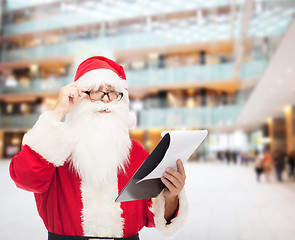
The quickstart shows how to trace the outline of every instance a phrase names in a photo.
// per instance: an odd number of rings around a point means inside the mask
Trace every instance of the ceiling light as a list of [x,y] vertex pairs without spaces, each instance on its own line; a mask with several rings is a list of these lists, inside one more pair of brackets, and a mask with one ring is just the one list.
[[269,137],[261,137],[260,139],[259,137],[259,142],[262,144],[267,144],[271,142],[271,138]]
[[267,118],[267,123],[270,124],[272,123],[272,118],[270,117]]
[[36,72],[38,69],[38,65],[37,64],[34,64],[30,65],[30,68],[31,72]]
[[292,107],[291,105],[288,105],[284,107],[284,110],[285,114],[291,113]]

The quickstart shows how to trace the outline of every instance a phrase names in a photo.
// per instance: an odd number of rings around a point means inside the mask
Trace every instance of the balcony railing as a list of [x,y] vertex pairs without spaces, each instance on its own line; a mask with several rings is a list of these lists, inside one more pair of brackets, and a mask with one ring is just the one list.
[[212,65],[202,65],[183,67],[172,68],[154,69],[144,70],[130,71],[126,71],[126,75],[128,82],[130,86],[147,86],[169,84],[189,83],[204,82],[209,82],[221,80],[231,80],[233,76],[234,63],[222,63],[224,64]]
[[[195,108],[165,108],[149,109],[143,110],[139,112],[139,127],[145,128],[154,127],[161,127],[165,128],[169,127],[178,128],[187,127],[198,128],[214,126],[229,126],[235,123],[243,107],[239,105],[229,105],[227,106],[201,107]],[[28,114],[24,115],[1,115],[0,122],[0,128],[30,128],[34,125],[38,118],[39,114]]]
[[[126,71],[126,75],[129,87],[144,87],[160,85],[187,84],[216,82],[219,81],[232,80],[234,65],[233,63],[223,63],[216,65],[200,65],[184,67],[172,68],[154,69],[131,71]],[[54,91],[58,92],[61,87],[64,86],[73,81],[73,76],[66,76],[66,77],[31,80],[28,85],[24,86],[17,82],[15,84],[8,84],[4,82],[0,82],[0,93],[16,93],[39,92],[45,92]],[[257,60],[255,61],[247,62],[242,64],[239,77],[242,81],[249,79],[256,79],[260,77],[267,65],[267,60]]]
[[255,60],[242,63],[240,67],[239,74],[239,79],[242,80],[248,80],[257,79],[262,76],[263,73],[266,67],[267,67],[268,62],[269,61],[261,59],[263,60]]
[[[211,0],[206,1],[200,0],[191,0],[188,2],[184,2],[180,0],[176,0],[172,1],[168,0],[163,0],[161,1],[133,1],[132,3],[126,4],[118,3],[113,5],[103,4],[97,4],[91,8],[83,6],[83,4],[77,5],[68,1],[60,10],[59,15],[53,15],[53,16],[36,20],[27,21],[20,23],[7,25],[4,29],[4,35],[18,34],[22,34],[30,32],[42,31],[59,28],[63,28],[76,26],[84,24],[102,23],[108,21],[118,21],[125,19],[144,17],[160,14],[168,14],[174,12],[195,10],[198,9],[232,5],[230,0]],[[30,0],[28,1],[17,1],[17,3],[13,4],[14,1],[8,1],[7,10],[13,10],[19,8],[31,7],[38,0]],[[236,3],[243,3],[245,0],[240,0]],[[47,0],[51,2],[55,0]]]
[[184,44],[196,42],[203,42],[213,40],[224,40],[230,38],[230,25],[227,23],[222,23],[218,24],[209,24],[205,26],[189,26],[184,28],[182,27],[166,30],[159,30],[155,31],[127,33],[105,37],[84,39],[84,37],[78,37],[74,40],[69,41],[67,40],[63,40],[64,42],[51,45],[42,45],[30,48],[17,49],[2,51],[1,61],[4,62],[43,58],[70,55],[74,55],[80,52],[84,52],[89,53],[102,51],[106,49],[114,51],[118,50],[140,48],[153,47],[177,44]]
[[214,126],[229,126],[235,124],[243,106],[239,105],[225,105],[221,106],[204,107],[192,108],[164,108],[148,109],[140,111],[139,127],[147,128],[152,127],[164,127],[178,128],[185,127],[198,128]]
[[[149,13],[156,10],[159,8],[169,5],[169,8],[165,9],[167,11],[170,9],[180,10],[179,8],[189,9],[193,7],[203,8],[206,7],[212,7],[220,5],[227,5],[231,4],[231,0],[210,0],[206,1],[200,0],[193,0],[189,1],[190,4],[185,5],[182,0],[175,1],[177,0],[172,1],[166,0],[167,1],[162,1],[156,5],[151,5],[149,1],[138,1],[133,1],[131,2],[134,6],[132,10],[136,12],[136,10],[141,11],[145,13]],[[12,0],[7,0],[7,6],[5,11],[12,11],[35,6],[41,5],[45,3],[63,2],[65,1],[59,0],[45,0],[47,1],[33,0],[20,1]],[[286,0],[264,0],[260,2],[286,2]],[[114,12],[118,11],[118,8],[122,8],[122,4],[118,4],[111,7],[115,9]],[[122,9],[122,13],[126,12],[126,10],[130,10],[130,5],[125,5],[126,9]],[[244,0],[238,0],[237,3],[244,3]]]
[[[28,59],[34,59],[63,56],[68,55],[74,55],[79,52],[98,52],[107,49],[114,51],[119,50],[139,48],[157,47],[170,45],[187,44],[197,42],[201,42],[223,40],[230,39],[230,24],[227,22],[223,22],[219,23],[212,23],[199,26],[197,25],[192,25],[184,27],[172,27],[168,29],[163,29],[148,31],[125,33],[119,33],[108,36],[96,37],[89,37],[79,36],[67,38],[68,37],[60,35],[60,42],[50,45],[41,45],[29,48],[23,48],[8,50],[3,49],[1,52],[1,61],[3,62],[27,60]],[[288,13],[288,16],[283,16],[281,20],[278,19],[278,22],[271,24],[271,27],[266,28],[269,21],[265,19],[249,28],[249,37],[260,37],[265,36],[280,35],[284,33],[293,15]],[[235,37],[239,34],[238,27],[235,30]]]
[[25,61],[29,59],[33,60],[34,59],[46,58],[64,56],[70,55],[74,55],[75,52],[83,50],[81,48],[83,45],[78,42],[70,42],[68,43],[62,43],[54,45],[42,46],[35,47],[29,48],[16,49],[7,51],[2,51],[1,56],[1,61],[3,62],[20,61]]
[[[51,57],[55,57],[67,55],[73,55],[78,52],[96,52],[108,49],[113,51],[127,49],[155,47],[179,44],[186,44],[196,42],[203,42],[230,39],[230,25],[228,20],[219,22],[207,22],[199,26],[196,22],[189,22],[184,26],[175,24],[170,26],[161,27],[150,30],[145,29],[145,26],[141,27],[133,32],[117,29],[111,34],[98,33],[99,37],[95,37],[91,34],[87,35],[68,36],[60,33],[60,41],[51,45],[41,45],[28,48],[23,48],[7,50],[3,47],[1,53],[1,61],[4,62]],[[288,8],[279,8],[253,17],[248,31],[248,37],[264,37],[283,34],[287,28],[295,12],[295,6]],[[46,29],[47,25],[53,28],[61,28],[66,21],[50,21],[45,19],[36,21],[3,26],[7,34],[25,33],[19,31],[38,31]],[[84,20],[78,20],[78,16],[68,17],[66,13],[63,18],[74,20],[79,22],[79,24],[83,24],[86,19],[87,21],[92,18],[83,18]],[[238,37],[240,33],[239,22],[234,30],[234,36]],[[42,21],[48,21],[43,24]]]
[[61,87],[64,86],[73,81],[73,78],[67,77],[59,77],[61,78],[57,78],[39,79],[31,80],[28,85],[22,85],[16,81],[16,85],[5,84],[5,82],[0,82],[0,92],[1,94],[6,93],[18,93],[39,92],[58,92]]
[[14,115],[5,115],[1,114],[0,119],[0,128],[8,128],[25,129],[29,129],[33,127],[33,126],[36,122],[39,116],[39,114],[30,114],[20,115],[22,114]]
[[19,1],[11,0],[7,0],[6,7],[5,11],[12,11],[24,8],[27,8],[40,5],[41,4],[47,3],[60,2],[60,0],[45,0],[47,1],[33,0]]

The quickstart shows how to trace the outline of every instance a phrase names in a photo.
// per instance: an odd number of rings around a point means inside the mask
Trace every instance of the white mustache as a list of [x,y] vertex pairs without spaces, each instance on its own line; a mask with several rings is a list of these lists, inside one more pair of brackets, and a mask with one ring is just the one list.
[[108,103],[104,103],[100,101],[97,101],[95,102],[94,103],[93,109],[95,112],[100,111],[107,111],[112,112],[116,106],[114,106],[113,102]]
[[81,102],[78,110],[79,112],[79,114],[84,113],[90,112],[96,115],[98,111],[106,111],[116,113],[126,112],[125,111],[129,112],[129,108],[127,104],[115,101],[106,103],[101,101],[99,101],[91,102],[86,99],[82,101]]

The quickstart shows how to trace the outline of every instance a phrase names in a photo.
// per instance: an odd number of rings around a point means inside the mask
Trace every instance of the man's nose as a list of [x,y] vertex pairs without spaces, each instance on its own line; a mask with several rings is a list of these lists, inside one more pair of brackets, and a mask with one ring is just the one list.
[[109,98],[108,98],[107,94],[104,94],[103,98],[100,100],[106,103],[110,102]]

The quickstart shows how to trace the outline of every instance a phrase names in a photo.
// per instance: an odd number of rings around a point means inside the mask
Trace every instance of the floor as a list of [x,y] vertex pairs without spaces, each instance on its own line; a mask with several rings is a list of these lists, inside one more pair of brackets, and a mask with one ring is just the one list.
[[[295,240],[295,181],[289,180],[285,177],[284,183],[279,183],[273,179],[269,184],[262,176],[261,182],[258,183],[255,178],[255,174],[252,166],[230,165],[222,163],[188,163],[185,165],[187,177],[186,188],[190,206],[190,213],[188,221],[183,229],[175,236],[170,239],[179,240],[189,239],[212,240]],[[0,218],[1,240],[23,240],[46,239],[47,235],[46,231],[37,213],[34,203],[33,194],[17,189],[8,174],[9,161],[0,161]],[[140,234],[141,240],[148,240],[163,239],[155,229],[143,229]]]

